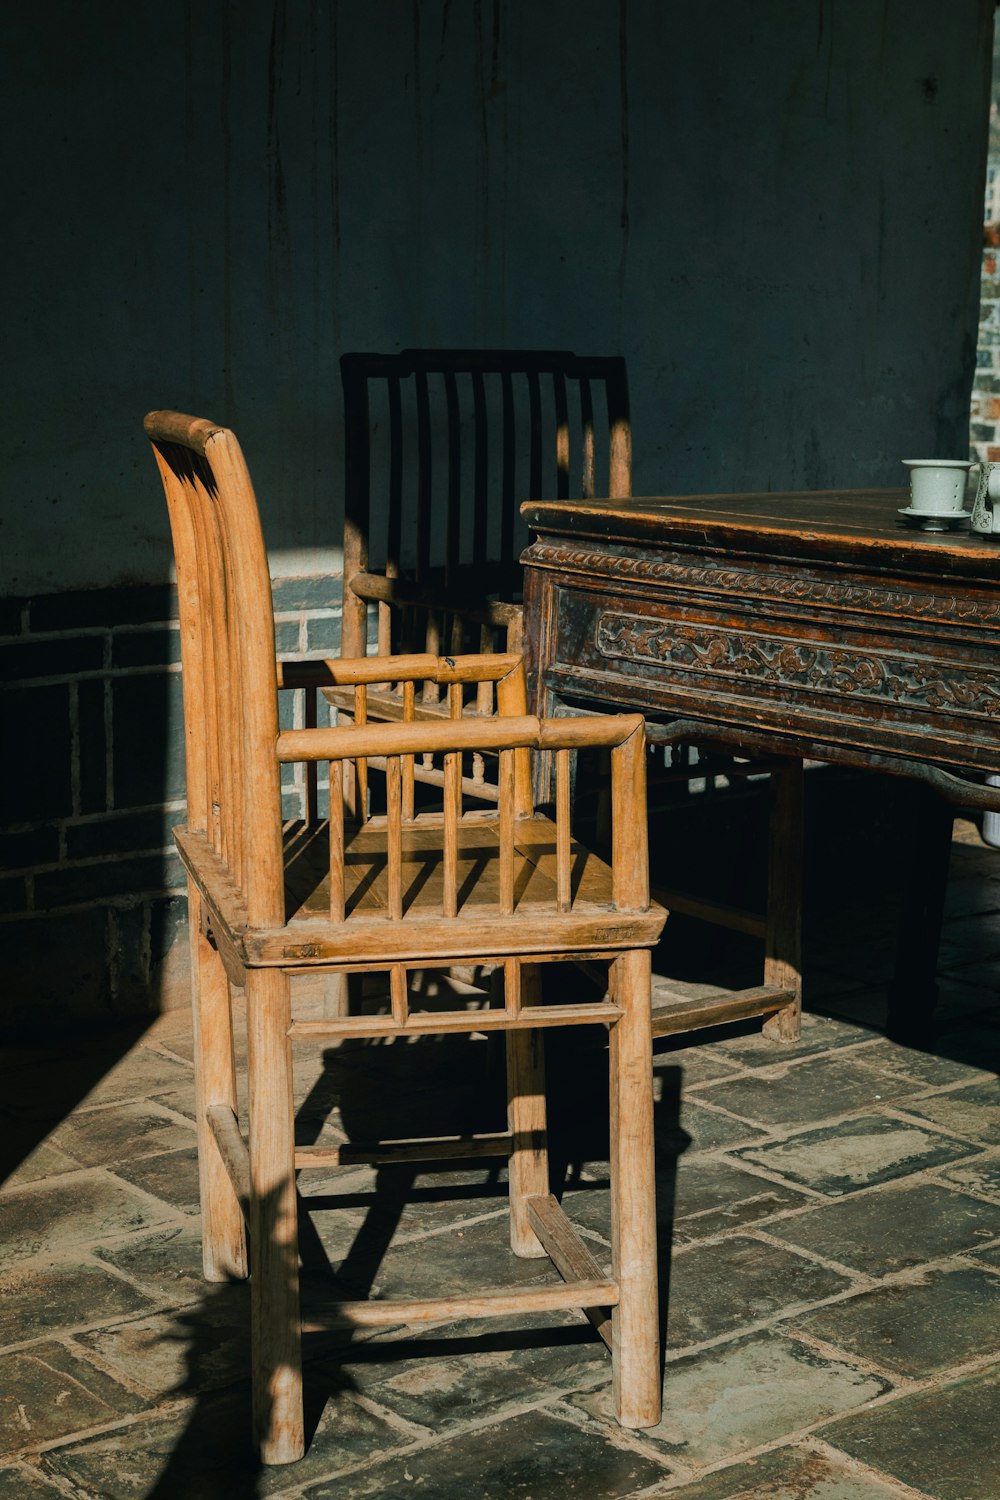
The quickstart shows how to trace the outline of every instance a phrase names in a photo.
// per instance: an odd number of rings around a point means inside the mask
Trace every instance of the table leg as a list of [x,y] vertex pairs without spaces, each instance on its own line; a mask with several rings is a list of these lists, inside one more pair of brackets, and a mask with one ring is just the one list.
[[768,893],[764,985],[795,990],[795,1001],[764,1022],[764,1034],[776,1041],[795,1041],[800,1037],[801,1017],[801,914],[802,892],[804,767],[801,759],[789,759],[787,764],[772,769],[770,781],[769,850]]
[[896,1040],[919,1044],[933,1033],[933,1013],[937,998],[936,970],[945,899],[954,809],[938,793],[920,783],[911,783],[912,798],[907,798],[910,837],[901,841],[901,847],[908,855],[902,903],[898,927],[894,978],[888,990],[887,1031]]

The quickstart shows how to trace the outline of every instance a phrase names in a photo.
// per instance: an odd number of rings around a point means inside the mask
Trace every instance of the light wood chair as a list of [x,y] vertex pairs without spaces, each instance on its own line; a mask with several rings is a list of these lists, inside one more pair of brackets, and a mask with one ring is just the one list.
[[[207,421],[155,411],[145,421],[166,494],[176,556],[182,637],[188,812],[175,837],[189,878],[199,1153],[205,1275],[212,1280],[247,1276],[250,1246],[254,1426],[265,1463],[291,1463],[304,1452],[301,1341],[302,1332],[581,1307],[611,1348],[615,1410],[626,1427],[652,1426],[661,1410],[653,1168],[649,953],[666,915],[648,900],[644,731],[640,715],[540,720],[527,714],[523,665],[516,653],[276,664],[268,564],[249,475],[234,434]],[[471,1289],[428,1300],[338,1302],[326,1318],[303,1324],[299,1300],[296,1171],[340,1164],[343,1148],[293,1144],[292,1042],[505,1032],[509,1129],[491,1135],[350,1145],[350,1162],[508,1158],[511,1246],[519,1256],[549,1256],[559,1276],[539,1285]],[[542,1028],[583,1024],[607,1027],[610,1037],[612,1267],[606,1275],[549,1192]],[[615,844],[610,866],[589,854],[571,836],[569,754],[587,746],[610,750]],[[503,993],[481,1009],[421,1010],[406,983],[411,970],[465,963],[493,966],[504,978]],[[331,1019],[295,1016],[292,978],[304,974],[385,973],[389,1000]],[[354,724],[348,727],[279,730],[278,692],[305,682],[351,688]],[[330,817],[282,826],[281,766],[298,762],[330,765]],[[574,963],[564,963],[569,999],[541,998],[538,969],[561,960],[608,966],[608,993],[602,1000],[574,996]],[[463,810],[462,758],[487,749],[499,756],[498,804],[479,812]],[[246,987],[250,1129],[245,1140],[238,1119],[230,985]],[[386,814],[345,813],[346,791],[376,755],[386,764]],[[537,749],[554,754],[557,790],[554,822],[534,813],[530,795],[530,754]],[[438,810],[413,812],[414,765],[425,751],[444,755],[444,784]],[[364,701],[390,668],[403,702],[398,723],[365,723]],[[430,724],[416,718],[417,686],[428,680],[445,693],[448,716]],[[497,714],[462,716],[484,681],[496,690]]]

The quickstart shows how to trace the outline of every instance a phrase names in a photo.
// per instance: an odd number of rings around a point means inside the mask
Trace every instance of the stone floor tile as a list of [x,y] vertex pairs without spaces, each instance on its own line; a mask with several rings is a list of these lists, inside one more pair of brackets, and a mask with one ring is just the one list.
[[372,1295],[385,1298],[449,1295],[459,1288],[498,1286],[507,1283],[518,1286],[558,1280],[547,1260],[520,1259],[510,1249],[506,1213],[483,1222],[456,1226],[448,1231],[385,1248],[385,1235],[390,1222],[371,1215],[355,1234],[348,1253],[339,1260],[331,1255],[342,1295]]
[[65,1491],[53,1487],[33,1469],[22,1464],[15,1467],[0,1467],[0,1500],[65,1500]]
[[803,1013],[801,1039],[796,1042],[774,1042],[758,1031],[742,1037],[720,1041],[717,1045],[728,1057],[738,1060],[749,1067],[765,1067],[796,1057],[851,1046],[857,1043],[872,1040],[877,1033],[863,1026],[853,1026],[821,1016]]
[[353,1386],[405,1420],[437,1432],[478,1421],[485,1413],[612,1381],[610,1353],[590,1324],[579,1314],[569,1311],[536,1316],[461,1322],[427,1332],[415,1330],[403,1339],[373,1340],[343,1354],[341,1365]]
[[743,1148],[734,1154],[782,1176],[834,1197],[975,1154],[977,1149],[911,1123],[873,1114],[835,1125],[797,1133],[786,1140]]
[[[657,1216],[663,1222],[672,1224],[674,1243],[683,1243],[704,1238],[746,1225],[760,1222],[781,1211],[804,1205],[811,1200],[793,1188],[776,1183],[744,1170],[729,1161],[685,1156],[680,1159],[675,1174],[659,1173],[657,1181]],[[782,1226],[774,1232],[784,1236],[783,1220]]]
[[768,1500],[908,1500],[913,1493],[868,1470],[860,1472],[854,1463],[798,1446],[769,1451],[748,1461],[728,1466],[690,1484],[669,1491],[670,1500],[762,1500],[766,1496]]
[[706,1082],[725,1077],[733,1077],[743,1066],[737,1060],[717,1049],[694,1045],[683,1047],[672,1047],[667,1045],[671,1038],[654,1039],[654,1053],[653,1058],[654,1080],[661,1071],[671,1068],[680,1069],[680,1080],[685,1091]]
[[971,1082],[990,1076],[989,1071],[933,1051],[926,1051],[900,1044],[882,1036],[859,1055],[857,1060],[866,1068],[896,1076],[902,1076],[930,1087],[944,1086],[960,1082]]
[[75,1262],[64,1257],[54,1262],[22,1261],[0,1273],[0,1346],[25,1342],[50,1334],[146,1311],[151,1307],[150,1299],[124,1281],[98,1266],[83,1260]]
[[194,1139],[192,1130],[147,1104],[132,1102],[73,1114],[50,1136],[50,1141],[83,1166],[98,1166],[131,1160],[164,1151],[190,1146]]
[[897,1103],[897,1108],[979,1143],[994,1145],[1000,1144],[1000,1079],[993,1077],[962,1088],[915,1102]]
[[309,1228],[331,1261],[342,1259],[354,1250],[354,1259],[364,1253],[364,1247],[393,1242],[394,1252],[407,1242],[441,1229],[462,1230],[462,1225],[492,1215],[493,1233],[501,1241],[507,1240],[507,1181],[497,1181],[484,1169],[466,1173],[410,1172],[400,1166],[378,1172],[344,1173],[341,1178],[310,1185],[312,1191],[300,1200],[309,1221]]
[[600,1433],[578,1427],[536,1409],[487,1427],[479,1427],[399,1458],[391,1458],[373,1468],[309,1486],[303,1493],[307,1500],[355,1500],[376,1495],[381,1500],[408,1500],[415,1494],[445,1500],[565,1500],[615,1500],[646,1489],[666,1476],[667,1467],[624,1446],[616,1447]]
[[980,1019],[957,1018],[953,1020],[943,1019],[937,1029],[933,1043],[934,1054],[952,1061],[965,1064],[993,1076],[1000,1074],[1000,1027],[981,1023]]
[[200,1225],[185,1224],[166,1228],[147,1236],[135,1236],[120,1244],[95,1248],[94,1254],[99,1260],[117,1268],[138,1282],[147,1295],[158,1303],[180,1304],[195,1300],[207,1286],[203,1276]]
[[766,1138],[767,1132],[755,1126],[734,1119],[715,1110],[700,1107],[696,1101],[701,1095],[695,1095],[684,1102],[681,1114],[681,1127],[689,1138],[687,1148],[690,1152],[728,1150],[741,1145]]
[[106,1031],[98,1028],[69,1042],[59,1039],[51,1048],[10,1046],[0,1049],[0,1074],[4,1079],[4,1108],[8,1117],[27,1122],[55,1124],[87,1099],[88,1093],[116,1068],[133,1066],[129,1060],[137,1048],[146,1027],[142,1023]]
[[87,1107],[144,1098],[182,1085],[191,1079],[190,1070],[185,1064],[163,1055],[157,1051],[139,1046],[128,1053],[95,1083],[83,1101]]
[[903,1078],[877,1074],[860,1067],[854,1054],[840,1055],[835,1053],[785,1066],[778,1064],[742,1077],[707,1086],[699,1090],[698,1098],[762,1126],[794,1125],[830,1118],[913,1092],[921,1086]]
[[307,1455],[295,1465],[262,1467],[251,1448],[250,1388],[244,1385],[234,1390],[206,1395],[180,1412],[163,1417],[153,1416],[110,1433],[48,1451],[41,1460],[43,1470],[104,1500],[145,1500],[154,1495],[165,1500],[246,1500],[300,1493],[302,1485],[353,1466],[412,1441],[412,1437],[361,1406],[343,1390],[329,1398],[316,1426],[311,1425]]
[[963,1251],[976,1250],[984,1243],[1000,1236],[1000,1209],[936,1183],[918,1180],[821,1205],[772,1225],[770,1231],[786,1241],[876,1278]]
[[7,1160],[13,1165],[5,1172],[0,1188],[7,1190],[60,1175],[66,1172],[79,1170],[79,1163],[45,1138],[40,1140],[37,1131],[17,1131],[16,1126],[7,1137]]
[[247,1283],[205,1284],[200,1301],[183,1308],[78,1334],[73,1341],[127,1380],[140,1384],[160,1398],[174,1398],[233,1383],[246,1373],[249,1361],[249,1292]]
[[186,1082],[177,1087],[158,1092],[150,1097],[155,1104],[184,1117],[194,1123],[196,1119],[196,1098],[193,1077]]
[[937,1174],[946,1180],[977,1194],[1000,1201],[1000,1152],[989,1152],[975,1157],[971,1161],[948,1169]]
[[863,1356],[892,1373],[917,1379],[948,1370],[973,1358],[1000,1349],[1000,1277],[979,1268],[961,1266],[953,1269],[928,1271],[922,1280],[885,1286],[812,1313],[794,1315],[787,1326],[828,1342],[850,1355]]
[[64,1435],[141,1410],[145,1402],[95,1366],[80,1353],[51,1340],[0,1356],[0,1451],[5,1454],[42,1444]]
[[74,1247],[148,1228],[172,1217],[169,1209],[159,1207],[101,1171],[80,1172],[4,1194],[0,1200],[0,1258],[7,1260],[42,1254],[57,1254]]
[[184,1213],[197,1214],[200,1208],[196,1145],[140,1159],[120,1162],[115,1165],[115,1175],[136,1186]]
[[[566,1190],[562,1197],[562,1206],[567,1215],[576,1226],[600,1236],[600,1243],[588,1239],[588,1247],[602,1265],[609,1264],[610,1226],[610,1190],[605,1177],[598,1185],[584,1183]],[[662,1196],[658,1191],[656,1205],[658,1226],[661,1222]]]
[[[763,1333],[666,1364],[663,1415],[658,1425],[638,1435],[644,1446],[650,1443],[684,1464],[705,1465],[734,1457],[830,1416],[870,1401],[890,1387],[887,1381],[837,1359],[823,1356],[794,1341],[772,1333]],[[604,1390],[571,1398],[588,1414],[613,1423],[609,1393]]]
[[670,1352],[727,1333],[736,1333],[753,1323],[774,1316],[794,1304],[815,1302],[847,1290],[852,1283],[847,1277],[792,1252],[748,1237],[738,1236],[720,1242],[697,1247],[672,1257],[668,1267],[661,1265],[661,1299],[668,1299],[667,1347]]
[[997,1433],[1000,1429],[1000,1368],[992,1365],[989,1369],[928,1390],[906,1396],[822,1428],[816,1435],[844,1452],[938,1500],[997,1500]]

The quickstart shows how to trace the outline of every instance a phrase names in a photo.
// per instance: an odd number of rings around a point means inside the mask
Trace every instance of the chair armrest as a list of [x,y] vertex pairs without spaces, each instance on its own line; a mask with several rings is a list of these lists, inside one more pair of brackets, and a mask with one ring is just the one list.
[[593,747],[613,749],[624,745],[637,734],[642,737],[645,722],[639,714],[537,719],[533,715],[474,717],[452,720],[378,723],[338,727],[288,730],[278,734],[277,757],[282,764],[317,760],[334,761],[362,758],[485,750],[530,749],[553,751]]
[[432,681],[440,685],[502,681],[521,665],[523,659],[516,652],[448,657],[420,654],[405,656],[351,658],[277,662],[278,689],[333,686],[355,686],[412,681]]

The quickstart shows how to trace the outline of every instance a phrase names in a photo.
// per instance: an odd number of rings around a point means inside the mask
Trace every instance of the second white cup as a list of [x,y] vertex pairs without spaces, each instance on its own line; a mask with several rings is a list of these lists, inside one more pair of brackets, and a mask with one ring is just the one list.
[[961,510],[964,504],[968,472],[974,465],[974,461],[958,460],[922,459],[902,461],[910,471],[911,510],[937,514]]

